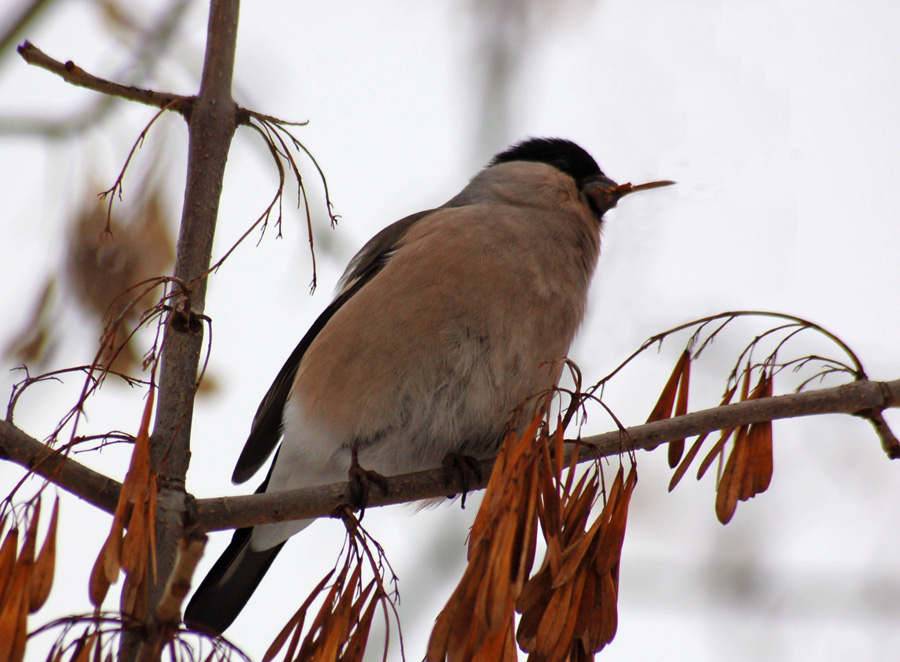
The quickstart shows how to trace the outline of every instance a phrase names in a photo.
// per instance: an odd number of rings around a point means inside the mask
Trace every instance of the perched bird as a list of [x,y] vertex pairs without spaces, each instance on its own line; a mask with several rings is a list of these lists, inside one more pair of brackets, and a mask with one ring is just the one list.
[[[351,464],[387,476],[440,467],[447,454],[484,459],[495,456],[512,416],[518,411],[526,423],[544,404],[561,374],[562,362],[584,316],[589,285],[599,255],[601,218],[624,194],[672,182],[620,186],[606,177],[586,150],[565,139],[528,139],[495,156],[457,195],[440,207],[408,216],[377,233],[353,258],[341,279],[336,297],[311,327],[282,368],[259,407],[233,475],[235,484],[249,480],[282,441],[260,493],[335,483],[347,479]],[[306,520],[241,528],[198,589],[185,612],[185,622],[219,633],[229,626],[246,603],[286,540],[311,522]]]

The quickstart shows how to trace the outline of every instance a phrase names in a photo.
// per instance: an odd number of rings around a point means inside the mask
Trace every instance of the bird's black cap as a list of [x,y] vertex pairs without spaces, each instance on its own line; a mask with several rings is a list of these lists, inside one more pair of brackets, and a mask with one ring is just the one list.
[[532,161],[548,164],[570,175],[578,182],[603,174],[599,166],[589,153],[574,142],[560,138],[531,138],[521,142],[498,154],[494,157],[489,166],[515,161]]

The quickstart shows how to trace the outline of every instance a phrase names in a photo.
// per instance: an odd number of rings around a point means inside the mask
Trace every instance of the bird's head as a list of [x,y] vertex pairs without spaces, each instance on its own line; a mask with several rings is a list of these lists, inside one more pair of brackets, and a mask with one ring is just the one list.
[[531,138],[515,145],[495,156],[490,165],[516,161],[533,161],[547,164],[571,176],[599,223],[606,211],[615,207],[621,198],[635,192],[672,185],[674,181],[664,180],[635,185],[630,183],[618,184],[606,176],[588,152],[572,141],[559,138]]

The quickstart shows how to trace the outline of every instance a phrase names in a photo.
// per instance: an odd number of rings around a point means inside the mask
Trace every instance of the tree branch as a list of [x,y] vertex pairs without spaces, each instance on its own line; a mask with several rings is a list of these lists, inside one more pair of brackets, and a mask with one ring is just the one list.
[[109,96],[118,97],[160,108],[169,107],[187,118],[194,103],[194,97],[158,92],[143,88],[111,82],[88,73],[71,61],[63,63],[50,57],[28,41],[18,47],[17,51],[27,63],[44,69],[60,76],[68,83],[98,92]]
[[[189,118],[189,140],[187,174],[175,269],[175,280],[185,284],[167,324],[163,343],[156,418],[150,441],[151,466],[159,485],[155,523],[158,577],[168,578],[173,570],[177,550],[184,533],[185,514],[188,502],[184,481],[190,460],[190,445],[194,398],[198,384],[198,370],[204,337],[201,319],[204,313],[208,273],[228,152],[236,127],[237,106],[231,94],[240,0],[212,0],[210,4],[205,55],[199,95],[194,99]],[[140,657],[152,655],[152,640],[160,641],[153,614],[164,593],[165,582],[157,582],[149,587],[147,622],[151,633]],[[121,658],[132,659],[127,641]]]
[[[900,379],[889,382],[859,381],[838,387],[737,403],[696,412],[679,417],[627,428],[627,436],[616,431],[581,439],[581,446],[570,445],[570,454],[579,449],[580,461],[615,455],[635,449],[652,449],[667,441],[764,421],[832,413],[859,415],[868,418],[871,412],[900,406]],[[197,500],[196,508],[198,525],[207,531],[237,528],[272,522],[328,516],[341,504],[346,503],[349,493],[349,483],[338,484],[273,493]],[[438,469],[388,478],[386,495],[374,490],[368,502],[369,507],[385,506],[461,493],[463,489],[460,478]],[[482,481],[468,486],[470,490],[485,488],[494,460],[481,462]],[[882,437],[884,445],[900,450],[894,437],[887,429],[888,438]]]
[[37,474],[51,481],[56,485],[108,513],[112,514],[115,510],[121,488],[120,483],[101,474],[72,459],[58,450],[50,447],[31,437],[8,421],[0,420],[0,458],[8,459]]

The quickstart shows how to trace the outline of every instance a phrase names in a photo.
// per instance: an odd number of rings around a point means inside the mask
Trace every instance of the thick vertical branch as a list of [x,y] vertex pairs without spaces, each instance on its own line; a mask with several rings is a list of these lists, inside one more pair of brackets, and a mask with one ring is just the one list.
[[163,592],[166,579],[172,569],[178,544],[182,537],[186,499],[185,478],[189,463],[192,411],[203,338],[199,316],[203,314],[207,282],[204,274],[208,270],[227,154],[236,125],[236,106],[231,95],[239,6],[239,0],[211,0],[206,51],[200,93],[194,104],[189,123],[189,148],[187,178],[175,271],[175,277],[187,287],[180,297],[174,298],[175,309],[170,317],[163,348],[155,426],[151,440],[151,462],[160,482],[156,521],[156,549],[158,568],[155,584],[150,587],[148,622]]

